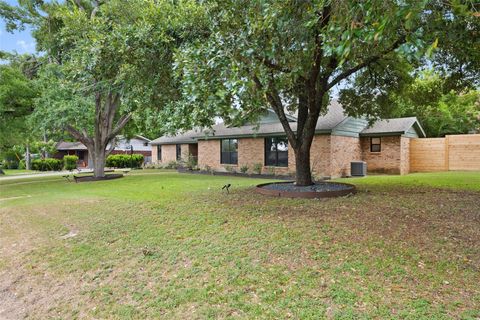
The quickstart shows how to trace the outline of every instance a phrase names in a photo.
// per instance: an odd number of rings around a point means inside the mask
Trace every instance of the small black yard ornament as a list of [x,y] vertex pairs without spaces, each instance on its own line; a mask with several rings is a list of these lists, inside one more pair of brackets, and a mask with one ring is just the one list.
[[229,192],[229,189],[231,185],[232,184],[227,184],[223,186],[222,189],[222,190],[226,190],[228,195]]

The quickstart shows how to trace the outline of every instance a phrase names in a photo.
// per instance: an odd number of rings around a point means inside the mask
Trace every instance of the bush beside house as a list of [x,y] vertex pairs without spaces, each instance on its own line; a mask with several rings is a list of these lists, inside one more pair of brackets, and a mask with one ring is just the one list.
[[144,156],[141,154],[125,155],[127,154],[118,154],[116,155],[109,155],[106,160],[106,166],[108,167],[121,168],[138,168],[142,166],[144,162]]
[[64,167],[65,170],[73,170],[77,168],[77,166],[78,156],[72,155],[68,155],[63,157]]

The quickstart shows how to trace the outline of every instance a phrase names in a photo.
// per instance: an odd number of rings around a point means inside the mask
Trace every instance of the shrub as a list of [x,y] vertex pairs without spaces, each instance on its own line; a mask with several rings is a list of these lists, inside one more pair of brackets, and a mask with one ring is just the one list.
[[207,164],[204,168],[204,170],[208,173],[213,174],[213,169],[208,165]]
[[271,175],[275,175],[275,167],[268,167],[267,171],[268,169],[268,174]]
[[63,157],[64,165],[64,169],[67,170],[73,170],[77,168],[77,166],[78,156],[72,155],[67,155]]
[[225,166],[226,171],[230,173],[235,173],[235,167],[233,166]]
[[22,161],[21,159],[18,165],[18,169],[22,169],[20,170],[26,169],[26,162],[23,158]]
[[114,155],[109,155],[106,160],[106,166],[108,167],[121,168],[138,168],[142,166],[144,161],[144,156],[141,154],[135,154],[131,155],[125,154],[118,154]]
[[253,172],[257,174],[261,174],[262,169],[262,165],[261,163],[257,163],[253,165]]
[[241,173],[245,173],[244,174],[248,172],[249,168],[248,165],[242,165],[240,168]]
[[18,169],[19,165],[19,163],[18,161],[10,160],[6,160],[4,163],[3,167],[6,169]]
[[58,159],[50,158],[46,158],[44,159],[36,159],[32,161],[32,168],[33,170],[46,171],[58,171],[62,169],[63,165],[63,164],[62,160]]
[[186,162],[185,165],[188,169],[193,170],[197,165],[197,158],[192,155],[190,153]]
[[180,163],[176,161],[171,161],[169,162],[162,167],[165,169],[178,169],[176,168],[180,167]]

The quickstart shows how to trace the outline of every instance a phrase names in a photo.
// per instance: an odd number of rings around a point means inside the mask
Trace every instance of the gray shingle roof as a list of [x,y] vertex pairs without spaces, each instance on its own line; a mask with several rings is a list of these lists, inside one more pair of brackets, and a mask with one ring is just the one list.
[[[164,136],[152,141],[151,145],[167,144],[195,143],[196,139],[201,139],[229,137],[256,136],[279,135],[284,135],[284,130],[280,122],[276,123],[267,123],[256,125],[249,125],[238,127],[228,127],[223,123],[212,126],[212,128],[190,130],[184,133],[172,136]],[[339,103],[333,100],[326,115],[319,118],[316,128],[317,131],[330,131],[348,117],[343,113],[343,109]],[[291,123],[292,130],[296,131],[296,123]]]
[[[223,123],[212,126],[212,128],[200,129],[200,128],[188,131],[182,134],[178,134],[173,136],[164,136],[152,141],[151,145],[166,144],[173,144],[194,143],[198,140],[213,138],[235,137],[260,136],[285,135],[284,130],[280,122],[275,123],[263,123],[256,125],[247,125],[239,127],[228,127]],[[361,135],[378,134],[382,133],[391,134],[395,133],[402,134],[406,133],[414,124],[420,135],[424,134],[423,130],[415,117],[409,118],[402,118],[383,120],[378,121],[372,126],[361,131]],[[318,119],[316,127],[317,132],[329,133],[348,118],[344,111],[343,107],[334,99],[329,106],[327,113]],[[291,121],[290,126],[294,132],[297,128],[297,124]]]
[[386,119],[375,122],[372,126],[368,127],[360,133],[364,136],[374,134],[379,134],[383,133],[386,134],[390,133],[391,134],[395,133],[404,134],[413,126],[415,126],[417,131],[420,136],[426,136],[418,121],[416,117],[408,117],[406,118],[402,118]]
[[86,146],[83,143],[79,142],[69,142],[61,141],[56,145],[56,149],[59,150],[87,150]]
[[187,131],[184,133],[171,136],[163,136],[158,138],[151,141],[151,145],[168,144],[183,144],[196,143],[196,139],[201,136],[203,136],[202,130],[198,129],[195,129]]

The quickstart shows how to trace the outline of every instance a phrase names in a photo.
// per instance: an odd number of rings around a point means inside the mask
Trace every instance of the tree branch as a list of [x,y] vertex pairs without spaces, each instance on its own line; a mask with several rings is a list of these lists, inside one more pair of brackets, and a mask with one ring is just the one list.
[[285,73],[290,73],[291,71],[290,69],[283,66],[279,65],[268,59],[264,57],[258,56],[255,57],[255,58],[262,63],[271,70],[278,71]]
[[93,140],[90,138],[85,134],[76,129],[72,126],[71,125],[67,125],[65,128],[66,131],[70,133],[73,137],[83,143],[88,149],[89,145],[93,145]]
[[388,53],[392,52],[405,42],[406,38],[407,37],[403,36],[398,39],[386,50],[377,55],[372,56],[368,58],[354,67],[348,69],[341,73],[333,80],[327,85],[327,90],[331,89],[334,86],[351,75],[384,57]]
[[121,118],[117,121],[117,123],[115,127],[108,136],[107,138],[107,142],[110,141],[117,136],[120,132],[126,125],[130,120],[131,119],[133,114],[131,113],[119,117]]
[[74,0],[74,1],[77,6],[77,7],[83,11],[85,11],[85,9],[82,4],[81,1],[82,0]]
[[295,133],[290,126],[290,123],[286,117],[284,108],[279,94],[276,88],[274,83],[273,74],[271,74],[270,77],[266,94],[268,100],[273,109],[277,115],[293,148],[295,149],[297,146],[297,141]]
[[95,0],[94,2],[93,0],[93,5],[94,7],[91,13],[90,19],[93,19],[98,11],[99,9],[99,2]]
[[106,156],[110,155],[111,152],[115,149],[117,141],[117,137],[115,136],[111,141],[111,142],[110,146],[108,150],[106,150]]
[[324,6],[322,11],[319,15],[319,26],[315,34],[315,46],[314,55],[312,68],[310,72],[310,76],[309,78],[310,84],[313,88],[317,81],[323,57],[323,50],[322,45],[323,41],[321,37],[321,30],[326,27],[329,23],[331,14],[331,5]]

